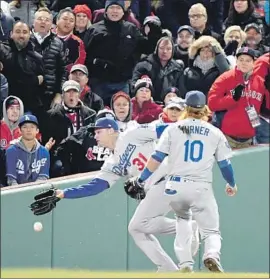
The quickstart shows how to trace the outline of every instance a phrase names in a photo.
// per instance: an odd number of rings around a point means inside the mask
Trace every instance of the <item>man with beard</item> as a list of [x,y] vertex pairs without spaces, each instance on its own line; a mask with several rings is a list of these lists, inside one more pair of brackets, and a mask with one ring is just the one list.
[[176,60],[182,60],[185,68],[188,67],[188,49],[194,40],[195,40],[194,35],[195,37],[195,32],[193,28],[192,27],[187,25],[182,25],[184,26],[179,27],[177,34],[177,43],[174,47],[174,57],[172,57]]
[[11,37],[8,43],[6,44],[0,42],[0,61],[2,62],[3,68],[2,73],[7,79],[9,86],[9,95],[18,96],[22,101],[26,112],[31,112],[38,117],[43,109],[43,105],[40,97],[44,94],[43,80],[44,82],[44,71],[42,57],[41,55],[34,51],[33,46],[29,40],[30,38],[30,29],[26,23],[19,21],[14,24],[11,34]]

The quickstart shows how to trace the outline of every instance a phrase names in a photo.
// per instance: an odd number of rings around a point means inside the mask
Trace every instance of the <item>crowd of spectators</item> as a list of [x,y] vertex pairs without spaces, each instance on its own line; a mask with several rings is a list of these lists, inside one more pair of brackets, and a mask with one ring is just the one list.
[[112,151],[98,146],[94,136],[93,123],[99,118],[109,115],[117,120],[121,132],[137,123],[146,124],[155,121],[168,123],[177,121],[184,106],[184,98],[188,91],[199,90],[207,96],[209,111],[208,121],[222,130],[232,148],[244,148],[259,144],[269,144],[270,84],[270,48],[269,1],[243,0],[183,0],[159,0],[16,0],[0,2],[0,187],[8,186],[85,172],[99,170]]

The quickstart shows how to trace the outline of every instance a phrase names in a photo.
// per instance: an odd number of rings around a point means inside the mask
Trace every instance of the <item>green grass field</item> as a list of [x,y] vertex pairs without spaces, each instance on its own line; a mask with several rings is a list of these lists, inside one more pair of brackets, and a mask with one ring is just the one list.
[[174,273],[161,273],[127,272],[96,272],[76,270],[58,270],[36,269],[1,269],[1,278],[269,278],[269,274],[265,273],[226,273],[222,274],[212,273],[194,273],[190,274]]

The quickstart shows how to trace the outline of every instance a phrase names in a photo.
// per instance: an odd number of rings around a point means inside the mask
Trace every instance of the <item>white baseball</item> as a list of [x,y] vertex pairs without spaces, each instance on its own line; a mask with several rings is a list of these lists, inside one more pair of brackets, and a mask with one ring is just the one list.
[[40,222],[35,222],[34,225],[34,229],[37,233],[38,232],[42,231],[43,227],[42,223]]

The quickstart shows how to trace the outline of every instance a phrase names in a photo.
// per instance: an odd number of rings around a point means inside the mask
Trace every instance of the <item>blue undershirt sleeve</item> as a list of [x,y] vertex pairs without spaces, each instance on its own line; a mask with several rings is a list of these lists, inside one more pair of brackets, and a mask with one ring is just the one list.
[[104,191],[110,187],[108,182],[105,180],[97,178],[96,178],[92,180],[87,184],[81,185],[77,187],[69,188],[65,189],[64,192],[64,198],[67,199],[76,199],[85,197],[92,196],[96,195]]
[[233,169],[231,164],[230,160],[222,160],[224,161],[219,161],[218,164],[219,167],[223,176],[223,177],[230,186],[233,187],[235,186],[235,182]]

